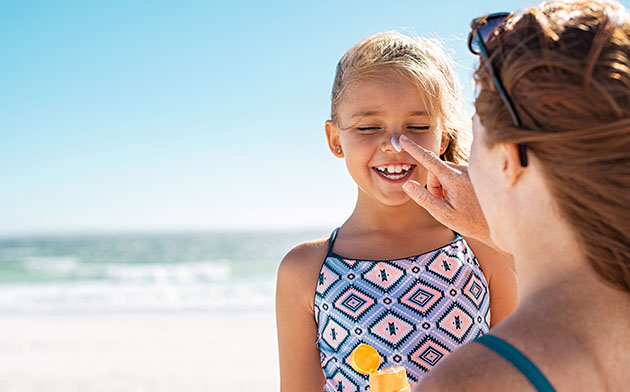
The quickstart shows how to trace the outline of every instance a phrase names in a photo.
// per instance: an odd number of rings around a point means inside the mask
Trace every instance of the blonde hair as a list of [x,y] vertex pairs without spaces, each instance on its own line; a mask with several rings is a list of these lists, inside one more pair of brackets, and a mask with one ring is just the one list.
[[556,0],[523,11],[521,16],[509,19],[489,40],[487,47],[491,62],[522,120],[522,128],[515,128],[490,75],[482,60],[474,76],[480,88],[475,107],[486,130],[486,141],[491,146],[497,143],[525,143],[528,154],[535,155],[542,167],[547,184],[561,213],[574,230],[580,241],[583,252],[596,272],[607,281],[624,291],[630,291],[630,16],[621,4],[611,1],[576,1]]
[[377,77],[386,69],[391,69],[399,72],[417,84],[423,95],[433,126],[449,135],[449,145],[441,158],[451,162],[460,163],[467,161],[470,137],[466,129],[467,124],[464,118],[463,103],[460,84],[451,66],[452,61],[436,40],[407,36],[397,32],[390,31],[375,34],[363,39],[346,52],[338,63],[332,91],[331,108],[331,121],[338,124],[338,108],[343,99],[346,88],[355,81]]

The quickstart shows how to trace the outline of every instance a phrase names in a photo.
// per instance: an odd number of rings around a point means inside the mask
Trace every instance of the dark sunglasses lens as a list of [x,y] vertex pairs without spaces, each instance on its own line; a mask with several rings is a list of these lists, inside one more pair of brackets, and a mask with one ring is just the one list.
[[484,43],[488,43],[488,38],[496,29],[506,18],[506,16],[500,16],[502,17],[489,18],[486,23],[479,28],[479,32],[481,35]]
[[487,43],[490,36],[502,22],[506,19],[508,15],[506,13],[505,15],[491,16],[488,17],[483,25],[479,26],[472,32],[473,36],[471,37],[470,46],[471,50],[475,53],[480,53],[480,46],[478,34],[480,34],[484,44]]
[[477,36],[476,31],[472,31],[470,36],[469,39],[469,47],[472,53],[476,54],[480,54],[481,52],[480,44]]

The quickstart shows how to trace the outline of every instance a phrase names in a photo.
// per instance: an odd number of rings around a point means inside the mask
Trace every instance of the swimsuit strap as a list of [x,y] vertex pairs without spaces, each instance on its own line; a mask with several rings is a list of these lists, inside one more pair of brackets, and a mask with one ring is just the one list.
[[486,334],[474,340],[490,349],[508,361],[522,373],[539,392],[555,392],[554,388],[540,370],[526,356],[513,346],[502,339],[492,335]]
[[336,239],[338,231],[339,231],[340,227],[337,227],[331,234],[329,238],[329,243],[328,248],[327,255],[330,254],[331,251],[334,243]]

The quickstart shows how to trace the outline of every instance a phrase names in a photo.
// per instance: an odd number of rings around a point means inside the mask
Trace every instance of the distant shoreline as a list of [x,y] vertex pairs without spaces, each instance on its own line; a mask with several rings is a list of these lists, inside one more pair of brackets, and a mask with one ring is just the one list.
[[26,238],[33,239],[58,238],[85,237],[107,237],[130,236],[191,235],[234,234],[283,233],[304,233],[308,234],[329,233],[337,226],[331,227],[287,227],[283,228],[279,227],[261,228],[229,228],[185,229],[80,229],[58,230],[38,230],[9,233],[11,232],[0,233],[0,246],[2,241],[6,241]]

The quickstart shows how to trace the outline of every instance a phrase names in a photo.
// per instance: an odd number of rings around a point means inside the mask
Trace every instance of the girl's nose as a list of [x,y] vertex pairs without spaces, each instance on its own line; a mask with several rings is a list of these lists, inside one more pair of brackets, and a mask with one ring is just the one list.
[[402,150],[402,146],[400,143],[400,134],[393,134],[390,141],[392,146],[396,151],[401,152]]
[[403,149],[402,148],[399,141],[400,135],[400,133],[396,133],[389,135],[385,135],[384,139],[382,142],[382,151],[385,152],[399,152]]

